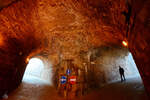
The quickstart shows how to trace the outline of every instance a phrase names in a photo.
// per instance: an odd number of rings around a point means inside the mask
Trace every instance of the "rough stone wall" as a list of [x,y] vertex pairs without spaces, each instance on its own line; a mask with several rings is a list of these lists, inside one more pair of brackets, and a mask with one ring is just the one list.
[[[97,67],[99,67],[99,72],[100,70],[99,74],[101,74],[98,76],[105,76],[104,78],[106,83],[112,82],[113,81],[120,80],[119,67],[120,65],[123,69],[124,67],[125,72],[125,76],[126,78],[137,77],[137,76],[140,77],[139,73],[137,69],[137,65],[136,67],[134,60],[131,58],[132,56],[126,48],[110,48],[106,50],[105,48],[105,51],[102,47],[101,52],[104,52],[98,57],[96,61],[97,63]],[[101,83],[99,84],[104,84],[102,83]],[[100,75],[103,74],[105,75]]]
[[[125,75],[127,79],[130,78],[140,77],[139,73],[135,64],[133,60],[132,56],[129,52],[127,48],[121,47],[101,47],[93,49],[89,52],[87,52],[80,54],[82,55],[80,59],[79,57],[78,60],[73,59],[67,60],[62,60],[58,66],[54,68],[56,68],[54,71],[55,74],[53,78],[54,78],[54,83],[60,93],[61,94],[65,96],[65,93],[69,91],[70,95],[74,93],[77,95],[82,95],[86,93],[91,91],[91,90],[100,88],[109,83],[120,80],[119,67],[119,65],[124,68],[125,72]],[[65,84],[61,84],[61,81],[60,83],[61,76],[66,76],[68,82],[68,78],[72,75],[74,75],[77,77],[77,81],[76,85],[72,85],[67,83]],[[68,68],[69,69],[71,70],[71,74],[67,76],[66,72]],[[75,88],[75,91],[71,91],[73,90],[71,89]],[[72,74],[75,72],[77,74]],[[69,87],[67,86],[71,86],[71,88]],[[85,55],[85,59],[84,57]],[[70,62],[71,60],[71,64]]]
[[53,72],[53,67],[51,63],[52,62],[50,62],[46,60],[42,61],[44,62],[44,69],[41,74],[41,79],[43,79],[49,82],[49,84],[53,85],[51,84],[53,84],[52,79],[54,73]]
[[[21,14],[21,8],[20,11],[15,10],[15,6],[11,7],[13,8],[9,8],[12,10],[2,10],[0,16],[0,39],[0,65],[1,63],[0,70],[0,95],[3,95],[4,92],[8,92],[12,90],[18,86],[21,82],[24,72],[26,65],[26,59],[27,57],[34,49],[39,47],[40,45],[40,44],[37,39],[38,38],[34,38],[34,28],[33,30],[30,26],[30,22],[25,21],[25,19],[28,19],[27,16],[25,18],[24,14]],[[19,19],[17,16],[20,16]],[[22,26],[22,28],[18,27],[21,26]],[[12,16],[15,15],[17,15],[16,16]],[[9,17],[10,16],[12,17]]]
[[149,86],[150,82],[150,52],[149,54],[150,48],[150,33],[149,35],[150,31],[150,15],[149,11],[150,7],[149,4],[150,6],[150,2],[149,0],[145,0],[144,4],[142,1],[137,2],[137,3],[134,8],[134,13],[136,13],[136,17],[134,22],[134,26],[132,30],[130,31],[128,39],[129,43],[129,48],[135,60],[135,64],[136,63],[142,78],[148,94],[150,94],[150,84]]
[[13,3],[14,3],[18,0],[0,0],[0,10],[6,7],[7,7]]

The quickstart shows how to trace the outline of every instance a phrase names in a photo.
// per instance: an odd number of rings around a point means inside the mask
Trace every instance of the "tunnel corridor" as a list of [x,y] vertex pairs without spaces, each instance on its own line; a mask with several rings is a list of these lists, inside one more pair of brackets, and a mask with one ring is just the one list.
[[[150,7],[150,0],[0,0],[0,99],[17,100],[149,100],[150,98],[150,44],[149,46],[150,38],[150,15],[149,11]],[[126,80],[122,81],[120,77],[125,76]]]
[[[140,76],[133,59],[131,53],[127,51],[126,52],[120,51],[117,50],[119,49],[111,49],[110,51],[108,50],[103,51],[103,52],[98,62],[103,61],[102,65],[106,68],[104,72],[108,73],[108,72],[111,68],[110,75],[106,74],[105,77],[105,83],[101,82],[98,82],[102,85],[103,83],[103,86],[92,89],[94,88],[90,86],[89,87],[90,90],[83,91],[84,93],[85,94],[80,94],[79,90],[76,95],[79,95],[74,97],[74,94],[70,91],[68,90],[67,96],[64,97],[65,94],[62,94],[59,89],[60,87],[56,89],[53,84],[49,84],[53,82],[47,82],[50,81],[43,78],[42,77],[42,71],[44,71],[44,64],[42,60],[38,58],[31,58],[28,62],[28,64],[25,71],[21,85],[14,91],[7,96],[2,98],[6,99],[11,100],[35,100],[33,99],[40,100],[90,100],[123,100],[148,100],[141,77]],[[125,82],[121,82],[118,70],[118,65],[116,68],[116,64],[123,66],[125,70],[126,81]],[[46,75],[47,76],[52,76],[52,72]],[[109,61],[110,66],[107,65],[107,61]],[[113,67],[111,64],[111,62],[115,63]],[[101,75],[100,74],[95,77],[101,77]],[[125,53],[125,57],[123,57],[123,53]],[[109,70],[105,67],[109,66]],[[117,72],[113,72],[112,68]],[[97,71],[93,71],[97,73],[98,73],[98,68]],[[98,79],[94,80],[91,81],[98,81]],[[88,84],[91,84],[90,80]],[[92,65],[94,64],[96,63],[92,63]],[[109,78],[107,81],[107,77]],[[77,83],[75,84],[79,84],[81,83]],[[56,83],[59,84],[59,83],[60,82]],[[104,53],[106,52],[107,54]],[[120,55],[117,54],[122,54]],[[116,75],[113,74],[118,74]],[[94,84],[95,85],[98,83]]]

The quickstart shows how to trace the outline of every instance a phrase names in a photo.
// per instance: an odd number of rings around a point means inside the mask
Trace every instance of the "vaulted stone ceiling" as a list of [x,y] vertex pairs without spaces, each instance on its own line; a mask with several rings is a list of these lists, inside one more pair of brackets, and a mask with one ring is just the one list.
[[[62,1],[56,0],[22,0],[15,3],[13,1],[11,6],[5,8],[1,11],[0,18],[2,24],[0,29],[6,39],[6,33],[7,37],[11,37],[23,40],[24,38],[26,41],[26,34],[27,36],[31,35],[35,37],[40,43],[39,47],[43,48],[48,55],[53,54],[60,53],[64,55],[70,55],[75,56],[81,51],[88,51],[88,49],[97,47],[105,45],[120,45],[123,39],[123,35],[125,32],[126,27],[125,24],[125,16],[121,12],[126,10],[125,6],[125,1],[121,1],[119,0],[115,1],[109,0],[110,1],[97,0],[93,1],[87,0],[60,0]],[[3,1],[1,6],[3,7],[12,2],[11,1]]]
[[[126,27],[125,22],[126,18],[122,12],[127,11],[127,1],[124,0],[106,0],[108,1],[100,0],[60,0],[62,1],[56,0],[22,0],[18,1],[12,0],[0,0],[0,8],[4,8],[3,9],[0,14],[1,29],[1,33],[6,36],[1,36],[1,38],[14,37],[20,39],[27,38],[23,35],[27,35],[30,33],[38,40],[43,48],[47,48],[51,52],[56,52],[57,49],[62,53],[67,51],[73,53],[71,54],[77,53],[81,51],[87,51],[88,49],[105,45],[120,45],[122,40],[124,40],[126,35]],[[138,6],[137,11],[133,12],[138,12],[141,7],[138,4],[146,2],[138,0],[136,6]],[[128,3],[132,1],[128,0]],[[134,13],[132,16],[134,17]],[[31,31],[32,29],[32,32],[28,32]]]

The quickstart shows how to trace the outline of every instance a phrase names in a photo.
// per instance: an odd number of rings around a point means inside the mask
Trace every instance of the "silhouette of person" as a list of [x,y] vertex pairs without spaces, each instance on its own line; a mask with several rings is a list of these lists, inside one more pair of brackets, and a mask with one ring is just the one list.
[[126,79],[125,80],[124,69],[123,68],[119,66],[119,71],[121,79],[121,82],[125,81]]

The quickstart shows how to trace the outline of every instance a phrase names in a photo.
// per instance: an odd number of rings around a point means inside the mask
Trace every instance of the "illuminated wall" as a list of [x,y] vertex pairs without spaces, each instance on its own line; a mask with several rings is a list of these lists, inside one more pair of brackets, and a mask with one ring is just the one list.
[[133,59],[131,54],[128,50],[122,49],[113,48],[105,51],[104,50],[101,56],[99,57],[98,57],[97,61],[98,65],[97,65],[99,68],[101,72],[104,72],[101,74],[104,74],[105,81],[108,82],[119,80],[120,80],[119,67],[120,65],[123,69],[124,68],[126,78],[130,78],[139,77],[140,79],[140,75],[139,73],[136,65]]

